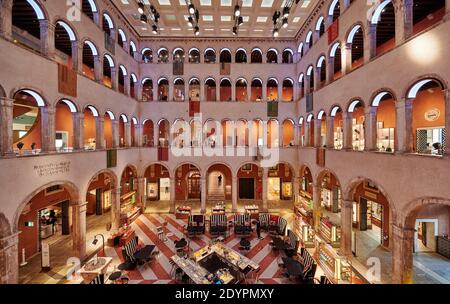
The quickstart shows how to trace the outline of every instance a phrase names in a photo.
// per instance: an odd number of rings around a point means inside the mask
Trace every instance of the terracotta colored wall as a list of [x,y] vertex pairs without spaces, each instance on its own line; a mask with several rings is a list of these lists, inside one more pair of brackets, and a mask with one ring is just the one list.
[[175,180],[175,199],[178,200],[183,200],[187,199],[188,192],[187,177],[188,173],[192,171],[194,171],[194,169],[190,169],[190,165],[186,164],[185,164],[183,165],[182,166],[181,173],[181,177],[178,176],[178,170],[176,170],[177,177],[176,175]]
[[[39,241],[38,232],[39,227],[38,216],[38,211],[42,209],[59,203],[63,201],[70,200],[70,196],[68,192],[64,190],[60,192],[51,195],[45,196],[45,191],[43,190],[34,197],[28,204],[31,204],[31,207],[28,213],[23,214],[19,217],[18,230],[22,232],[19,235],[19,259],[21,259],[21,252],[24,247],[26,251],[26,259],[30,258],[33,255],[38,252],[38,239]],[[25,222],[30,222],[28,221],[34,222],[34,227],[25,227]]]
[[283,146],[289,146],[290,142],[294,139],[294,129],[293,124],[289,121],[284,121],[282,126],[282,130],[283,142],[282,141]]
[[90,111],[85,111],[84,114],[84,143],[87,144],[89,138],[96,138],[96,122],[94,117]]
[[102,172],[100,175],[99,173],[97,180],[94,181],[90,183],[88,189],[88,193],[86,193],[86,201],[88,202],[87,207],[87,213],[88,215],[95,214],[96,212],[96,196],[89,193],[89,191],[96,189],[103,189],[101,190],[105,191],[112,188],[111,182],[108,182],[105,186],[105,176]]
[[396,114],[395,101],[392,99],[388,99],[390,100],[385,100],[381,102],[377,109],[377,121],[379,122],[383,122],[383,127],[386,128],[395,128],[396,126]]
[[293,88],[291,87],[283,87],[282,96],[282,100],[288,102],[293,100]]
[[281,178],[283,182],[292,182],[293,177],[293,173],[292,170],[289,169],[288,174],[286,174],[286,165],[282,163],[278,164],[278,170],[269,170],[268,175],[270,177],[277,177]]
[[232,96],[232,87],[221,87],[220,90],[220,101],[227,101],[231,100]]
[[112,122],[108,115],[105,115],[104,120],[104,139],[106,140],[106,144],[105,147],[108,148],[112,148]]
[[68,132],[68,147],[73,147],[73,116],[68,107],[64,104],[58,103],[57,107],[56,108],[55,131],[59,131]]
[[152,121],[147,121],[143,127],[143,136],[146,135],[147,135],[147,146],[154,146],[154,141],[153,137],[154,133],[154,125]]
[[[415,135],[416,129],[419,128],[436,127],[441,126],[441,127],[445,126],[445,105],[443,91],[439,88],[434,88],[436,89],[425,90],[418,93],[416,98],[413,102],[413,131]],[[429,122],[425,120],[424,113],[432,108],[436,108],[440,111],[440,115],[436,121]]]
[[124,127],[124,123],[120,118],[119,123],[119,135],[120,145],[121,147],[124,146],[125,142],[125,134]]
[[[158,178],[169,178],[169,171],[165,168],[162,166],[158,164],[154,164],[156,165],[149,166],[146,170],[144,175],[147,179],[148,182],[156,182],[160,179]],[[151,167],[154,166],[154,175],[152,178],[151,173]]]

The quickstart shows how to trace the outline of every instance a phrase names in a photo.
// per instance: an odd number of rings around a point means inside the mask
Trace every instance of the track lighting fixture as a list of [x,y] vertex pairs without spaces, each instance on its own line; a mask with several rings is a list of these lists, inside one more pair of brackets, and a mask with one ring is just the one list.
[[279,36],[279,32],[278,29],[275,28],[273,31],[273,37],[275,37],[275,38]]
[[152,33],[154,34],[158,34],[158,27],[155,25],[153,25],[152,28]]
[[199,21],[200,17],[199,11],[197,10],[192,2],[192,0],[185,0],[186,4],[188,8],[188,14],[187,23],[189,27],[193,28],[195,36],[199,36],[200,33],[198,21]]
[[238,27],[234,26],[232,32],[235,37],[237,34],[237,28]]
[[287,28],[288,26],[288,19],[287,18],[283,18],[282,25],[283,28]]
[[142,1],[144,0],[135,0],[137,1],[138,9],[139,15],[140,13],[139,20],[144,24],[150,24],[152,29],[152,33],[154,34],[158,34],[158,23],[160,16],[156,9],[153,5],[150,5],[150,9],[146,11],[146,7],[144,2]]
[[241,11],[242,1],[243,0],[237,0],[235,6],[234,5],[233,24],[232,33],[234,36],[238,36],[239,26],[243,24],[243,19]]
[[188,25],[189,27],[193,27],[193,19],[190,15],[188,18]]
[[234,13],[235,17],[239,17],[241,13],[240,8],[240,6],[239,5],[235,5]]
[[279,35],[279,31],[281,28],[286,29],[288,26],[289,19],[290,13],[294,11],[294,6],[298,4],[300,0],[286,0],[284,5],[281,11],[275,11],[272,18],[273,24],[273,37],[278,37]]
[[188,10],[190,14],[194,14],[195,12],[195,6],[191,3],[190,5],[189,3]]
[[140,15],[144,14],[144,4],[142,2],[138,2],[138,10],[139,14],[142,14]]

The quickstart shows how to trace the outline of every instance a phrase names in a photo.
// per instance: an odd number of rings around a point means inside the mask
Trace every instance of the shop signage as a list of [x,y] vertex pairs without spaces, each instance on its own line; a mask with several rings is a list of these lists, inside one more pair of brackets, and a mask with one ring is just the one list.
[[435,108],[432,108],[425,112],[424,116],[426,121],[431,121],[429,122],[435,121],[440,117],[440,113],[439,109]]
[[41,245],[41,252],[42,264],[42,268],[44,271],[48,271],[50,268],[50,259],[49,244],[45,242],[42,242]]
[[71,162],[69,161],[60,161],[62,162],[44,164],[42,165],[36,165],[34,166],[34,170],[39,177],[44,177],[53,176],[70,172],[70,168]]

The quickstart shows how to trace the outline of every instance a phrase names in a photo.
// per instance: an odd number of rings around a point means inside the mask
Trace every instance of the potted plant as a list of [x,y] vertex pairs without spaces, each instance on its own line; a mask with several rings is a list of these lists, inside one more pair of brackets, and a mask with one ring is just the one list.
[[18,142],[16,146],[19,150],[19,155],[20,155],[24,154],[22,152],[22,147],[23,149],[24,143],[22,142]]

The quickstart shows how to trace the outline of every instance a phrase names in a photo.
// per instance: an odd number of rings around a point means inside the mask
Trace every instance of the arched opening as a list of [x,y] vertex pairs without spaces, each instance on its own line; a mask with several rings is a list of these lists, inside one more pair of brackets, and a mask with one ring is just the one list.
[[170,173],[168,169],[163,165],[159,164],[153,164],[146,168],[144,175],[146,182],[146,194],[147,198],[146,207],[146,212],[157,213],[165,212],[169,212],[170,208],[171,193],[170,192],[171,184]]
[[[263,188],[262,183],[262,178],[263,170],[258,165],[250,163],[246,163],[240,167],[237,173],[238,183],[238,189],[237,191],[239,200],[253,201],[253,204],[260,204],[262,197],[262,192]],[[263,206],[259,206],[260,208]]]
[[231,63],[232,59],[231,53],[230,50],[226,49],[222,49],[220,53],[220,63]]
[[217,89],[215,80],[212,78],[208,78],[205,82],[205,95],[206,101],[217,101],[217,97],[216,99],[217,94],[216,91]]
[[277,50],[273,49],[268,50],[266,57],[267,55],[266,61],[267,59],[267,63],[278,63],[278,54]]
[[298,197],[298,203],[295,208],[299,227],[301,229],[300,238],[301,236],[302,245],[306,248],[314,248],[315,244],[314,218],[313,209],[314,208],[313,197],[314,193],[313,188],[313,178],[310,169],[306,165],[302,165],[299,172],[300,186]]
[[122,48],[124,48],[124,46],[126,42],[127,41],[126,36],[123,30],[119,28],[118,31],[118,45]]
[[235,58],[235,62],[238,63],[247,63],[247,54],[245,50],[243,49],[239,49],[236,51]]
[[214,148],[217,146],[221,147],[223,146],[222,141],[222,126],[220,122],[212,119],[208,119],[205,123],[203,129],[204,142],[205,146],[212,148]]
[[107,54],[106,53],[103,57],[103,84],[108,87],[111,88],[113,88],[113,81],[114,81],[112,77],[113,76],[112,69],[115,67],[114,62],[111,56]]
[[267,124],[267,147],[270,148],[276,148],[280,146],[280,140],[279,142],[280,136],[280,128],[278,120],[274,119],[270,119]]
[[82,12],[90,19],[95,23],[94,14],[98,14],[98,11],[95,2],[92,0],[82,0]]
[[256,48],[252,50],[251,55],[251,63],[262,63],[262,51],[260,49]]
[[372,109],[376,111],[376,120],[377,142],[376,141],[377,150],[383,152],[394,152],[395,148],[395,138],[396,116],[396,106],[394,98],[390,92],[384,91],[376,95],[372,102]]
[[83,65],[82,69],[83,75],[93,80],[95,80],[95,58],[98,58],[98,52],[94,44],[90,41],[86,40],[83,45],[82,63]]
[[94,107],[89,105],[84,108],[84,123],[83,127],[84,149],[87,150],[92,151],[96,150],[97,146],[96,140],[97,138],[97,121],[99,118],[99,114],[98,110]]
[[258,78],[254,78],[251,84],[251,96],[250,100],[253,101],[262,101],[263,92],[262,81],[262,80]]
[[17,155],[28,154],[36,154],[40,153],[43,145],[43,137],[44,123],[42,118],[43,110],[46,105],[42,97],[34,91],[30,90],[22,90],[14,93],[13,120],[13,150]]
[[169,146],[170,132],[170,124],[168,120],[164,119],[163,119],[159,121],[158,126],[158,147],[167,147]]
[[325,111],[322,110],[318,113],[317,118],[320,122],[320,125],[319,130],[320,134],[319,147],[327,147],[327,141],[326,143],[327,135],[327,119]]
[[298,82],[299,92],[299,98],[302,99],[305,95],[305,86],[304,75],[302,72],[299,76]]
[[261,120],[260,119],[256,119],[248,122],[248,126],[249,130],[250,138],[249,142],[251,147],[262,147],[264,144],[263,128],[263,124]]
[[184,56],[185,58],[184,50],[180,48],[178,48],[173,51],[173,62],[184,62]]
[[293,89],[294,83],[292,79],[288,78],[287,78],[283,80],[282,89],[282,100],[285,102],[292,102],[294,99]]
[[234,141],[233,140],[235,127],[234,122],[227,119],[223,120],[222,120],[221,124],[222,130],[222,140],[223,146],[227,147],[231,147],[234,145]]
[[173,87],[174,93],[174,101],[185,101],[185,83],[183,79],[181,78],[176,78],[174,81],[174,89]]
[[309,87],[309,91],[310,93],[314,91],[314,87],[315,77],[314,68],[311,64],[308,69],[306,74],[309,81],[308,80],[307,84]]
[[364,64],[364,36],[362,28],[360,25],[355,25],[350,32],[347,41],[348,44],[351,44],[351,63],[352,69],[354,69]]
[[287,119],[283,122],[282,127],[282,146],[285,147],[293,147],[295,143],[294,142],[294,127],[295,127],[294,123],[291,119]]
[[236,122],[236,146],[241,147],[248,147],[249,145],[249,131],[248,127],[247,122],[246,120],[241,119]]
[[207,171],[207,198],[208,202],[212,208],[219,204],[225,203],[225,212],[227,209],[231,211],[230,203],[232,199],[232,180],[233,178],[231,170],[227,165],[218,163],[220,164],[214,164],[209,167]]
[[341,49],[340,42],[336,42],[332,47],[330,53],[330,58],[332,58],[333,66],[333,71],[332,80],[336,80],[342,76],[342,54]]
[[113,122],[115,119],[115,117],[113,113],[109,111],[107,111],[104,116],[104,148],[109,149],[113,148]]
[[413,35],[414,35],[432,26],[442,20],[445,15],[445,7],[446,5],[445,0],[436,0],[432,1],[424,0],[413,0],[413,6],[412,10],[413,18]]
[[189,83],[189,101],[200,101],[200,88],[201,90],[200,84],[200,80],[197,78],[192,78]]
[[128,124],[128,119],[126,115],[122,114],[119,117],[119,147],[124,148],[122,147],[126,147],[126,136],[128,136],[124,133],[126,133],[125,127],[126,129],[126,124]]
[[332,119],[333,125],[333,148],[337,150],[341,150],[343,147],[343,113],[340,107],[338,106],[334,106],[331,111],[330,116],[334,118]]
[[189,124],[191,147],[193,147],[197,148],[202,146],[203,138],[203,132],[202,123],[197,117],[196,119],[192,119]]
[[17,42],[26,47],[41,52],[41,40],[45,38],[41,37],[40,21],[45,19],[44,13],[38,4],[34,0],[30,1],[26,0],[14,0],[12,7],[12,31],[13,37]]
[[406,251],[403,257],[405,265],[403,271],[411,270],[410,278],[407,273],[403,275],[407,283],[420,284],[446,284],[450,279],[448,272],[448,253],[446,256],[446,245],[448,241],[450,218],[448,215],[450,212],[450,203],[449,199],[425,198],[412,203],[414,208],[407,213],[405,226],[405,230],[409,229],[413,231],[412,235],[407,235],[401,245]]
[[154,147],[154,124],[152,120],[148,119],[144,121],[143,126],[143,146],[146,147]]
[[299,54],[299,59],[303,58],[304,52],[304,46],[303,42],[301,42],[298,47],[297,53]]
[[330,24],[333,23],[339,19],[340,15],[340,1],[338,0],[333,0],[331,4],[328,12],[329,18],[331,20]]
[[325,26],[324,17],[322,16],[320,16],[316,24],[316,28],[315,29],[319,38],[325,33]]
[[305,140],[305,122],[304,117],[300,117],[298,124],[299,132],[299,144],[302,148],[303,147],[306,145]]
[[182,206],[190,206],[193,212],[200,210],[201,188],[201,176],[200,171],[198,167],[192,164],[184,164],[177,167],[175,171],[175,198],[177,207]]
[[142,50],[142,61],[145,63],[152,63],[153,61],[153,53],[151,49],[147,48],[146,48]]
[[158,50],[158,63],[168,63],[169,61],[169,53],[167,49],[166,48],[162,48]]
[[[352,210],[352,251],[357,260],[362,263],[366,263],[367,259],[371,257],[390,257],[392,254],[385,249],[389,247],[390,225],[391,214],[390,209],[390,204],[388,200],[377,184],[365,178],[351,188],[350,197],[353,201]],[[391,278],[381,278],[388,281]],[[350,225],[350,223],[344,223],[344,225]]]
[[128,81],[127,76],[128,75],[125,67],[121,65],[119,68],[118,83],[118,91],[123,94],[125,94],[125,81]]
[[384,0],[374,12],[371,23],[376,25],[376,56],[382,55],[395,47],[395,10],[393,4],[391,0]]
[[273,78],[270,78],[267,82],[267,86],[266,93],[268,102],[269,101],[278,101],[279,98],[278,93],[278,83],[277,79]]
[[215,63],[216,61],[216,54],[214,50],[214,49],[209,48],[205,50],[204,55],[204,62],[207,63]]
[[341,217],[342,195],[340,184],[336,176],[328,170],[324,170],[319,175],[317,181],[320,190],[319,195],[320,206],[319,209],[320,217],[319,221],[320,221],[318,233],[324,241],[334,247],[339,248],[341,240]]
[[106,13],[104,13],[103,16],[102,28],[105,33],[112,39],[115,39],[113,29],[114,31],[114,24],[111,17]]
[[130,92],[130,96],[131,98],[135,98],[137,97],[136,90],[136,84],[138,80],[137,76],[133,73],[131,73],[129,78]]
[[306,146],[313,147],[315,146],[315,131],[316,133],[315,126],[315,119],[313,114],[309,114],[306,121],[307,122],[308,130],[309,130],[307,134],[305,135],[309,136],[307,140],[306,141]]
[[56,104],[55,111],[55,147],[58,152],[72,152],[74,148],[74,113],[78,113],[76,107],[71,101],[66,99],[62,99]]
[[286,206],[286,200],[292,202],[293,196],[293,183],[294,179],[293,172],[290,165],[283,163],[279,163],[274,166],[269,168],[268,172],[267,181],[267,200],[272,203],[270,207],[287,208],[285,207],[292,208],[292,205]]
[[145,78],[142,83],[142,101],[153,101],[154,96],[153,95],[153,83],[152,79],[146,78]]
[[220,100],[223,101],[231,101],[232,97],[232,86],[231,81],[227,78],[223,78],[220,83]]
[[160,78],[158,81],[158,101],[168,101],[169,85],[169,81],[165,78]]
[[192,131],[190,128],[189,124],[183,119],[176,119],[174,122],[170,131],[171,141],[173,147],[179,148],[190,147],[193,145],[192,138]]
[[247,93],[247,83],[246,79],[242,78],[239,78],[236,82],[235,86],[236,94],[236,101],[247,101],[248,98]]
[[415,83],[408,92],[407,97],[407,102],[412,104],[412,126],[407,126],[409,132],[412,132],[413,142],[413,150],[415,153],[442,156],[446,148],[445,137],[445,128],[446,124],[445,99],[445,92],[443,87],[439,81],[430,78],[421,80]]
[[293,51],[290,49],[285,49],[282,54],[282,63],[287,64],[292,64],[293,62]]
[[136,117],[132,117],[130,123],[130,129],[131,136],[130,141],[131,147],[137,147],[138,145],[137,135],[136,131],[136,127],[139,123]]
[[[56,246],[60,246],[64,242],[76,241],[73,231],[77,222],[74,204],[78,203],[77,190],[70,184],[66,184],[62,182],[57,182],[36,190],[25,204],[22,210],[18,210],[18,225],[17,230],[20,231],[18,247],[19,252],[25,252],[25,260],[33,264],[33,257],[40,258],[36,255],[42,251],[42,243],[48,244],[50,248],[49,252],[51,260],[56,258],[54,254]],[[39,266],[37,271],[29,268],[19,268],[19,276],[23,277],[25,276],[29,277],[41,270]],[[39,265],[39,262],[35,264]]]
[[327,71],[326,60],[325,56],[321,56],[318,61],[317,63],[317,67],[320,71],[319,70],[320,79],[318,79],[319,83],[319,88],[322,88],[326,83],[326,75]]
[[351,116],[352,122],[352,149],[355,151],[363,151],[365,146],[365,121],[364,104],[359,100],[355,100],[350,103],[348,110],[348,114]]
[[305,41],[307,46],[307,50],[310,50],[312,48],[313,44],[313,34],[311,30],[310,30],[307,35]]
[[120,187],[120,227],[125,225],[130,226],[139,216],[141,212],[141,208],[137,202],[137,191],[138,187],[137,172],[136,168],[133,166],[127,165],[121,174]]
[[71,67],[73,67],[73,60],[72,56],[73,56],[72,52],[73,44],[76,43],[76,37],[73,31],[68,24],[62,21],[57,21],[55,25],[54,42],[56,51],[55,58],[58,63]]
[[198,49],[194,48],[189,51],[189,63],[200,63],[200,51]]
[[130,40],[129,49],[130,50],[128,50],[131,57],[135,58],[135,55],[137,51],[136,43],[135,45],[134,41]]

